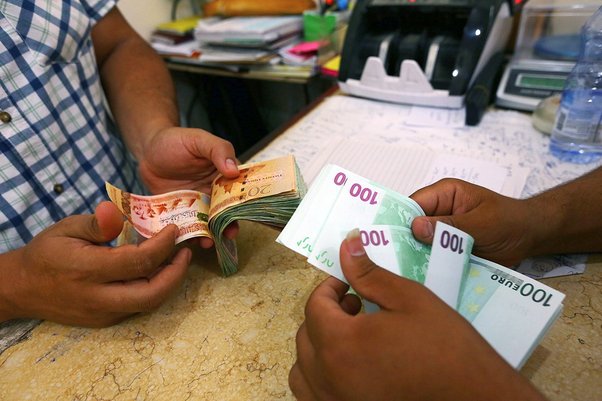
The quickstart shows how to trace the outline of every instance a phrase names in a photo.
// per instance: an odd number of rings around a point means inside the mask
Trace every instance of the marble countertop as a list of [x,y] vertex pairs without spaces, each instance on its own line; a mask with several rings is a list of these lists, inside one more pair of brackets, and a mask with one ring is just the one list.
[[[302,320],[305,302],[311,291],[326,276],[307,264],[303,258],[275,242],[278,231],[255,223],[242,222],[238,243],[241,269],[237,274],[227,278],[221,278],[213,251],[199,251],[183,286],[168,302],[155,312],[138,316],[107,329],[89,329],[64,326],[45,322],[33,330],[29,339],[11,347],[0,355],[0,398],[4,400],[251,400],[294,400],[288,386],[288,373],[295,356],[295,334]],[[602,258],[589,264],[585,274],[545,280],[545,283],[567,294],[563,313],[521,372],[553,401],[601,399],[602,389]]]

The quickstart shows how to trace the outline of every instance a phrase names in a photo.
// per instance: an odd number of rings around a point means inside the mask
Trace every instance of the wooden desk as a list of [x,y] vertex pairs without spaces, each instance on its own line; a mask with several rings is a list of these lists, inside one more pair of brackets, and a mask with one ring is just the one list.
[[[46,322],[35,328],[30,339],[6,350],[0,357],[0,397],[4,400],[44,399],[61,400],[263,400],[293,400],[287,380],[289,370],[295,358],[295,334],[302,320],[305,302],[311,291],[326,276],[307,264],[303,258],[275,242],[278,231],[255,223],[242,222],[239,240],[240,272],[228,278],[220,277],[213,251],[200,251],[196,254],[185,284],[168,302],[155,312],[138,316],[113,327],[99,330],[68,327]],[[598,401],[602,394],[602,257],[590,260],[585,274],[549,279],[544,282],[566,294],[563,313],[522,370],[551,401]]]

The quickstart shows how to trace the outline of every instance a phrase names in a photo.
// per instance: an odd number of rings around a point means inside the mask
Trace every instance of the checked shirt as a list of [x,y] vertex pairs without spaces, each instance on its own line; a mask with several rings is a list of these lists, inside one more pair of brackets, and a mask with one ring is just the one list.
[[109,129],[109,121],[103,105],[103,95],[90,33],[93,26],[116,5],[114,0],[0,0],[0,253],[22,246],[40,231],[68,215],[91,213],[99,202],[105,199],[104,182],[108,181],[127,190],[139,193],[143,192],[136,180],[135,163],[118,136]]

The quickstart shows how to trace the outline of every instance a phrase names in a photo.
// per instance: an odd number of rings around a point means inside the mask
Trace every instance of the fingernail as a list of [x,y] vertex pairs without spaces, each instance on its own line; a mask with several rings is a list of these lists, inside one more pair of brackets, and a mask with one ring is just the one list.
[[237,169],[237,167],[236,163],[233,159],[229,158],[227,158],[225,163],[228,169]]
[[357,228],[350,231],[349,232],[346,237],[346,244],[347,250],[351,256],[361,256],[365,255],[365,250],[361,241],[360,232]]
[[432,223],[430,220],[426,220],[425,225],[424,223],[426,234],[427,232],[427,237],[429,238],[433,237],[434,233],[434,231]]

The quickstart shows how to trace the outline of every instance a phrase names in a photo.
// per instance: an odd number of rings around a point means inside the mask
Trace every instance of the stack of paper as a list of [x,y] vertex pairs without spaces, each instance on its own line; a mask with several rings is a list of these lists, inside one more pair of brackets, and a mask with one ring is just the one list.
[[264,16],[262,17],[245,17],[219,18],[209,18],[200,20],[195,29],[195,37],[197,41],[203,45],[214,45],[248,47],[267,47],[274,48],[282,45],[284,41],[298,38],[302,31],[302,20],[300,16],[278,16],[274,17]]
[[[459,253],[459,266],[448,253],[445,257],[436,256],[441,249],[425,245],[415,240],[410,230],[412,219],[425,214],[414,201],[367,179],[335,165],[327,165],[316,178],[305,197],[278,238],[278,242],[307,257],[309,263],[344,281],[338,258],[340,244],[351,229],[359,228],[368,254],[376,263],[394,273],[423,283],[462,314],[498,352],[505,359],[514,367],[521,367],[562,310],[563,294],[528,277],[492,262],[471,255],[472,238],[448,226],[442,231],[438,223],[435,235],[442,238],[436,244],[447,243],[449,250]],[[442,237],[447,231],[447,240]],[[451,277],[440,277],[449,273]]]

